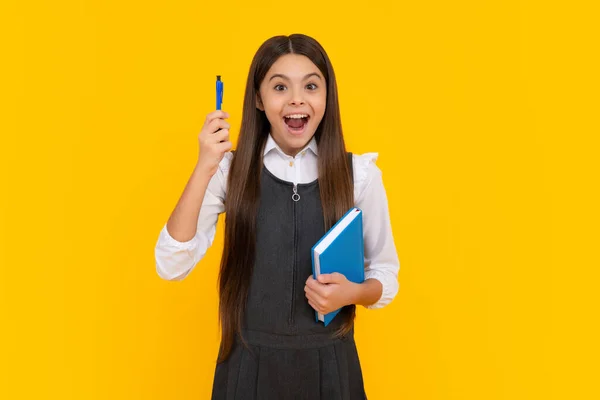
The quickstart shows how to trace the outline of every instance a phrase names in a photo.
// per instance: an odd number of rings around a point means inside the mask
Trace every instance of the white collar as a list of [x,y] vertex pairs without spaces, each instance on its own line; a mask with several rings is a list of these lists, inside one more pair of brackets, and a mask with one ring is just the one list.
[[[267,142],[264,149],[263,156],[275,148],[279,154],[285,158],[292,158],[288,155],[277,145],[270,132],[268,136]],[[318,155],[318,148],[315,137],[313,136],[305,148],[298,153],[300,154],[307,149],[309,149],[316,155]]]

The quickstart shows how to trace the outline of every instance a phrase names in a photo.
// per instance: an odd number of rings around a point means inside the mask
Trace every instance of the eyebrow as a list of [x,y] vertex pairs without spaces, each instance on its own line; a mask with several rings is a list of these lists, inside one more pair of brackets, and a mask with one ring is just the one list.
[[[278,77],[289,81],[291,79],[285,75],[281,74],[275,74],[271,76],[269,80],[270,81],[275,78]],[[315,76],[321,79],[320,75],[317,73],[315,72],[313,72],[308,74],[302,79],[305,80],[312,76]]]

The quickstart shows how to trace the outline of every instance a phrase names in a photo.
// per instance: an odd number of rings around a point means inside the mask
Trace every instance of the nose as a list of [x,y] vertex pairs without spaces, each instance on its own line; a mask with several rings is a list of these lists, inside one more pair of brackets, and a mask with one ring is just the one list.
[[303,105],[304,103],[302,90],[293,90],[291,94],[290,104],[293,105]]

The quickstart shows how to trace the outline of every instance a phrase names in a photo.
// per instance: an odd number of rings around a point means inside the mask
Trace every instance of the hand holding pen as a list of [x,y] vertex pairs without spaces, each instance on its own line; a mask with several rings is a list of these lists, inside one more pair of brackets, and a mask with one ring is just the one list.
[[227,151],[231,150],[232,144],[229,140],[229,131],[230,125],[224,119],[229,118],[229,114],[221,109],[221,104],[223,97],[223,83],[218,75],[217,78],[217,110],[210,113],[207,116],[202,129],[198,137],[199,143],[199,154],[196,169],[205,174],[211,177],[216,173],[219,164]]

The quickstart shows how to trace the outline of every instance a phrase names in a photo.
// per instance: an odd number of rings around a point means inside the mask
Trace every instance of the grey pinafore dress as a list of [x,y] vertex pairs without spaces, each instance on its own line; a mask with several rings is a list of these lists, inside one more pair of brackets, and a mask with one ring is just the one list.
[[[314,309],[310,306],[304,292],[305,281],[312,274],[311,247],[324,235],[323,218],[318,181],[297,185],[298,201],[293,201],[293,184],[278,178],[263,167],[261,178],[261,196],[257,218],[256,259],[249,290],[242,331],[249,348],[244,347],[238,336],[227,361],[216,365],[212,393],[212,400],[353,400],[366,399],[360,362],[354,339],[354,329],[343,338],[332,338],[330,334],[340,327],[347,306],[327,327],[315,321]],[[352,172],[352,154],[348,152],[348,162]]]

